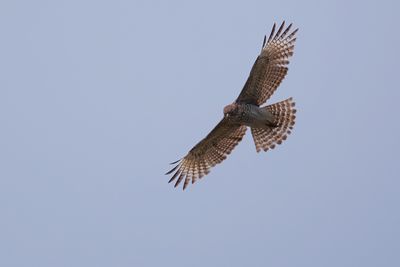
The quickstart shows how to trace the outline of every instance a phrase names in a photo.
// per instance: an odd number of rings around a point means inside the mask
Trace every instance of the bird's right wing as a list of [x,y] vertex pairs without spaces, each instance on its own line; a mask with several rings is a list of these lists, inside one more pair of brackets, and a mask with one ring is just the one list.
[[242,139],[246,131],[246,126],[231,123],[228,119],[224,118],[217,125],[206,137],[193,147],[185,157],[170,164],[177,164],[173,169],[165,174],[168,175],[175,172],[169,182],[173,182],[176,178],[175,187],[184,179],[183,189],[185,189],[191,180],[193,183],[199,178],[209,173],[210,169],[217,164],[222,162],[227,156]]
[[272,95],[286,75],[288,70],[289,59],[293,54],[294,48],[294,44],[296,40],[295,35],[298,29],[296,29],[289,34],[292,24],[291,24],[283,31],[285,23],[284,21],[275,34],[275,23],[268,39],[265,37],[260,55],[257,58],[252,68],[249,76],[236,102],[240,103],[248,103],[260,106]]

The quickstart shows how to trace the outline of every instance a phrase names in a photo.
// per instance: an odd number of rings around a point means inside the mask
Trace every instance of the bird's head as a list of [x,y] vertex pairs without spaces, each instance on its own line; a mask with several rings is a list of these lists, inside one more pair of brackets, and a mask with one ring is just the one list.
[[224,112],[224,117],[228,117],[232,115],[237,112],[238,107],[237,103],[233,103],[231,104],[230,104],[224,107],[223,114]]

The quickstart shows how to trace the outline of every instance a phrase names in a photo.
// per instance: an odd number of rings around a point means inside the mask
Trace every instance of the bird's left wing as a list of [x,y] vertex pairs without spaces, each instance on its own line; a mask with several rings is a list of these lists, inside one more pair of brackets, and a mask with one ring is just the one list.
[[236,102],[248,103],[260,106],[272,95],[286,75],[288,70],[289,58],[293,55],[294,45],[296,39],[295,35],[298,29],[296,29],[290,33],[292,23],[284,30],[285,21],[283,22],[275,34],[275,23],[268,39],[265,37],[260,55],[257,58],[252,68],[249,76]]
[[246,131],[246,126],[242,125],[234,124],[224,117],[217,125],[206,137],[193,147],[185,157],[170,164],[178,164],[165,175],[168,175],[174,172],[173,176],[169,181],[169,183],[177,179],[174,186],[177,187],[184,178],[183,190],[186,188],[190,181],[193,183],[198,179],[209,173],[210,169],[217,164],[222,162],[227,156],[242,139]]

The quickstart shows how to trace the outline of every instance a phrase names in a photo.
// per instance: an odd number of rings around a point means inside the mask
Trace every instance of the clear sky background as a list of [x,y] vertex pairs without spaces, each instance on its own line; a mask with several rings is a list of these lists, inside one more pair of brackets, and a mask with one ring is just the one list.
[[[157,1],[0,1],[0,266],[146,266],[400,266],[400,193],[399,46],[399,1]],[[298,39],[287,77],[271,99],[273,103],[291,96],[297,101],[298,116],[294,132],[285,143],[271,152],[257,154],[249,132],[227,160],[213,169],[209,175],[186,190],[174,189],[164,174],[170,167],[168,163],[185,155],[189,149],[207,134],[222,117],[222,108],[237,97],[260,50],[264,33],[268,35],[274,22],[285,20],[299,27]]]

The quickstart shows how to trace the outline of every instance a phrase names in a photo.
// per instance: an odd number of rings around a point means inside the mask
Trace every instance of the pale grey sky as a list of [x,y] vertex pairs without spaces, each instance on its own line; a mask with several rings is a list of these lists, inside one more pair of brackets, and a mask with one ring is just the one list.
[[[400,126],[398,122],[400,38],[397,1],[69,1],[1,1],[0,9],[0,266],[202,266],[364,266],[400,266],[400,187],[399,174]],[[271,152],[257,154],[249,132],[227,160],[213,169],[209,175],[183,192],[167,183],[168,163],[185,155],[190,148],[208,133],[221,118],[224,105],[231,103],[239,93],[262,44],[263,34],[269,34],[272,24],[284,20],[299,27],[298,39],[287,77],[272,98],[273,102],[293,96],[297,103],[298,117],[294,132],[284,144]]]

